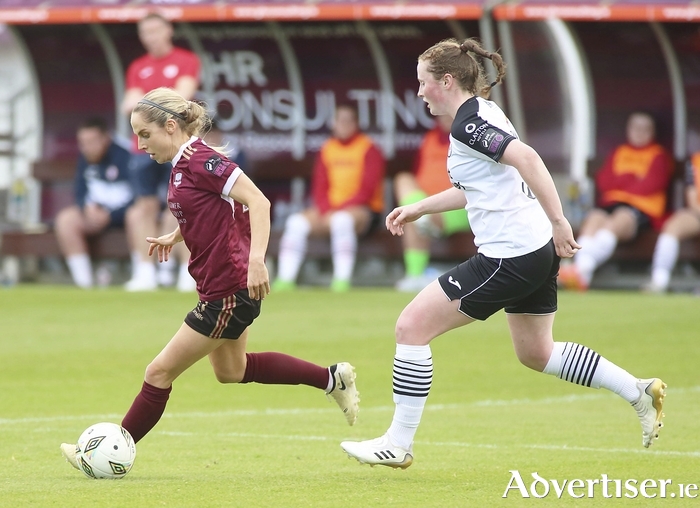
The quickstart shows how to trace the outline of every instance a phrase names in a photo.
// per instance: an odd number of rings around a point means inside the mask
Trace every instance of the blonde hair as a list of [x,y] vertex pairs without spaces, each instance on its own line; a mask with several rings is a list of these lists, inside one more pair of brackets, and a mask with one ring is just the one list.
[[[453,76],[461,88],[473,94],[488,98],[492,88],[501,82],[505,74],[506,65],[499,53],[486,51],[475,38],[470,38],[460,42],[454,38],[450,38],[437,43],[425,51],[419,56],[418,61],[428,61],[428,71],[437,80],[441,80],[446,73]],[[483,67],[471,53],[473,53],[481,57],[490,59],[496,69],[497,75],[494,82],[489,83]]]
[[170,88],[160,87],[149,92],[139,101],[133,110],[133,113],[140,113],[146,123],[154,123],[163,128],[169,119],[175,120],[184,133],[190,136],[204,137],[211,122],[204,106],[196,102],[187,100]]

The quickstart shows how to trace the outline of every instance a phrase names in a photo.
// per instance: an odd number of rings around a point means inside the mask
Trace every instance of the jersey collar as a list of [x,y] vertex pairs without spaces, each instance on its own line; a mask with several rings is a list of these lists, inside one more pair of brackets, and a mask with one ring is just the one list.
[[182,145],[173,159],[172,159],[171,163],[174,168],[179,161],[185,149],[198,139],[198,137],[196,136],[192,136],[189,140]]

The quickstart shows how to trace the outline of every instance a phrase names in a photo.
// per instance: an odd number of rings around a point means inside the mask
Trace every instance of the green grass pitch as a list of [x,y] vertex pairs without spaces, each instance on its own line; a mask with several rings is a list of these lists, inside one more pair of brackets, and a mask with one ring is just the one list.
[[[358,289],[342,296],[319,289],[272,295],[264,302],[262,314],[251,330],[249,351],[282,351],[325,365],[348,360],[356,367],[362,400],[359,421],[350,428],[335,404],[314,388],[252,385],[218,385],[205,359],[177,379],[164,418],[138,446],[136,463],[127,477],[117,481],[91,481],[65,463],[57,447],[64,441],[73,442],[86,427],[99,421],[119,422],[142,384],[144,369],[179,326],[197,298],[169,291],[130,295],[118,289],[86,292],[68,287],[26,285],[0,291],[0,506],[15,507],[380,507],[609,506],[614,505],[699,506],[700,500],[677,496],[677,484],[700,484],[700,380],[697,375],[700,349],[699,300],[691,296],[653,296],[619,292],[561,293],[554,340],[582,342],[639,377],[661,376],[668,384],[665,426],[658,441],[648,451],[641,446],[641,431],[635,413],[622,399],[605,391],[579,387],[521,367],[512,352],[504,313],[449,333],[433,342],[434,384],[416,439],[414,465],[404,471],[364,466],[346,457],[338,445],[342,440],[375,438],[387,429],[392,415],[391,377],[394,322],[410,297],[390,290]],[[529,489],[535,472],[548,481],[596,480],[604,474],[623,483],[622,498],[605,499],[599,484],[591,497],[574,498],[565,490],[559,499],[553,487],[547,497],[527,499],[514,487],[503,497],[516,469]],[[672,479],[664,500],[656,487],[646,492],[657,498],[625,498],[625,480]],[[586,493],[586,487],[572,490],[575,495]]]

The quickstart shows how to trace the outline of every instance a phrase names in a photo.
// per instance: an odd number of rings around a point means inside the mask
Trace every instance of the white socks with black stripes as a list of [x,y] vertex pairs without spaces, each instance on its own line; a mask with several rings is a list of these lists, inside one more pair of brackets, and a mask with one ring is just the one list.
[[396,405],[392,423],[387,433],[392,443],[406,450],[410,450],[414,439],[431,386],[433,367],[430,345],[420,346],[413,346],[397,344],[393,370],[393,399]]
[[594,388],[605,388],[619,395],[631,403],[639,399],[639,392],[637,386],[637,379],[626,371],[604,358],[594,351],[585,346],[570,342],[555,342],[552,354],[543,372],[573,383]]

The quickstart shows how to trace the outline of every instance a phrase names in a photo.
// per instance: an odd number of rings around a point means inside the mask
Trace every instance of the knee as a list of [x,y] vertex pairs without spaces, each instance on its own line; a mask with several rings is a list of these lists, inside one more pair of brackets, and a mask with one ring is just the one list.
[[308,235],[311,229],[311,225],[309,221],[303,214],[299,213],[294,213],[287,218],[285,225],[285,229],[284,233],[289,235],[305,237]]
[[353,216],[349,212],[345,211],[339,211],[331,214],[330,221],[331,232],[341,232],[354,231],[355,222]]
[[75,207],[71,207],[63,209],[59,212],[55,220],[55,227],[58,234],[64,233],[78,229],[80,218],[80,211]]
[[159,211],[159,199],[148,196],[139,198],[132,206],[127,209],[125,219],[129,224],[139,223],[145,220],[149,220],[152,221],[157,219]]
[[159,387],[168,386],[175,380],[168,371],[155,360],[147,366],[144,379],[148,384]]
[[396,323],[395,330],[396,344],[413,345],[423,345],[428,344],[431,338],[423,336],[420,332],[420,320],[410,314],[402,313]]
[[551,356],[551,347],[548,348],[542,347],[540,348],[532,348],[516,352],[517,354],[518,360],[525,366],[535,371],[539,372],[543,372]]

